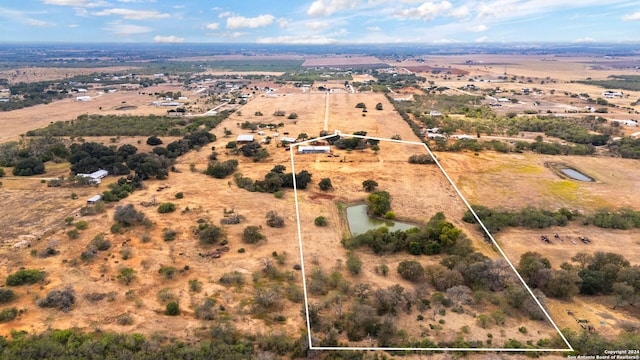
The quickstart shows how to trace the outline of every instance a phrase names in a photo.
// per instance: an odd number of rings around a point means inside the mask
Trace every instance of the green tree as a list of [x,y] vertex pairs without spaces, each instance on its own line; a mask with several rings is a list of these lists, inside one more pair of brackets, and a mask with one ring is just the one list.
[[171,301],[166,305],[165,314],[166,315],[172,316],[176,316],[180,314],[180,310],[179,305],[176,301]]
[[320,189],[323,191],[327,191],[333,188],[330,178],[324,178],[320,180],[319,184],[318,184]]
[[314,219],[314,224],[321,227],[326,226],[329,224],[324,216],[319,216]]
[[368,202],[368,206],[367,209],[370,214],[377,216],[382,216],[386,213],[391,210],[390,194],[385,191],[378,191],[373,193],[367,198]]
[[44,163],[40,160],[36,158],[31,157],[22,160],[18,162],[15,166],[13,170],[13,176],[29,176],[39,174],[43,174],[45,171],[45,167]]
[[372,192],[373,191],[378,187],[378,183],[376,181],[369,179],[364,181],[363,181],[362,185],[364,190],[368,192]]
[[6,286],[17,286],[27,284],[34,284],[44,280],[46,276],[46,272],[41,271],[34,269],[22,269],[24,270],[19,270],[15,273],[7,277],[6,282]]

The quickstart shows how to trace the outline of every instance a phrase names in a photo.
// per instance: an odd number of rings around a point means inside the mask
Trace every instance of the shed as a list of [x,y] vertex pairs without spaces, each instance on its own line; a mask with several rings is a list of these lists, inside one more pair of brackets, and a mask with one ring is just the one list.
[[325,153],[329,153],[330,151],[330,146],[299,146],[298,149],[298,153],[301,154],[312,154]]
[[254,135],[250,134],[242,134],[237,136],[236,142],[241,143],[253,142],[254,140]]
[[91,97],[89,96],[77,96],[76,99],[76,101],[87,102],[85,101],[90,101],[91,99]]
[[88,199],[87,200],[87,204],[95,204],[103,199],[101,195],[96,195]]
[[297,139],[296,138],[288,137],[282,137],[280,138],[281,142],[288,143],[295,143]]

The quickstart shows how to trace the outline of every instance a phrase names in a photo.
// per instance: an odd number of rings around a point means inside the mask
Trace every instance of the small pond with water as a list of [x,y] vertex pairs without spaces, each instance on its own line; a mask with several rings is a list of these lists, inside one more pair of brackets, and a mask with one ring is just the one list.
[[384,226],[388,227],[390,231],[405,230],[419,226],[392,220],[382,220],[369,217],[366,211],[367,205],[356,205],[354,206],[347,207],[346,212],[350,231],[352,235],[362,234],[370,230]]

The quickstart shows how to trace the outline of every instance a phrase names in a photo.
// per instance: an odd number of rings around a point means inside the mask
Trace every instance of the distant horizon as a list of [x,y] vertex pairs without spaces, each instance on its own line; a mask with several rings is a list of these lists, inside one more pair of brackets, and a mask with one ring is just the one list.
[[97,38],[102,43],[181,43],[189,44],[222,43],[296,45],[419,44],[441,45],[448,44],[490,44],[543,42],[584,44],[593,43],[640,43],[640,4],[633,0],[470,0],[305,0],[294,2],[279,0],[264,2],[239,2],[230,4],[222,1],[174,0],[23,0],[0,6],[0,42],[34,42],[95,43]]

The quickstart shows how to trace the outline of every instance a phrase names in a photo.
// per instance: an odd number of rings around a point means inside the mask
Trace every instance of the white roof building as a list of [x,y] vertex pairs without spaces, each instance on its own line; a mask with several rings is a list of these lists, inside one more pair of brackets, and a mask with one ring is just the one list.
[[330,146],[299,146],[298,149],[298,153],[301,154],[306,154],[325,153],[329,153],[330,151]]
[[238,135],[236,139],[236,142],[253,142],[254,140],[254,135],[250,134],[240,134],[242,135]]

